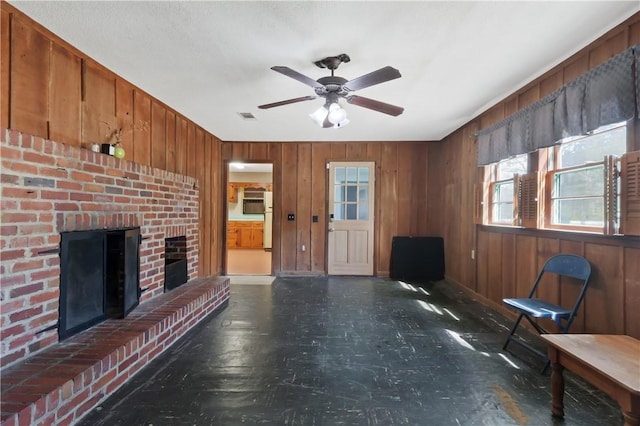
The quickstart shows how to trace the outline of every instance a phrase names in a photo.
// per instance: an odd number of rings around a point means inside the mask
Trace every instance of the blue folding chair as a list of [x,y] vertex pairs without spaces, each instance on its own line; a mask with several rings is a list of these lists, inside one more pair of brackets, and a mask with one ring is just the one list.
[[[547,361],[542,371],[543,374],[549,365],[547,354],[540,351],[529,344],[515,334],[520,322],[524,318],[541,334],[548,333],[533,319],[540,318],[548,318],[554,322],[560,333],[567,333],[577,313],[588,286],[591,272],[591,267],[588,261],[580,256],[569,254],[558,254],[547,260],[537,277],[531,289],[527,298],[506,298],[502,300],[505,305],[519,312],[518,316],[503,346],[504,351],[510,342],[516,343],[526,349]],[[581,289],[576,301],[570,309],[534,297],[537,289],[544,275],[549,273],[574,278],[581,281]]]

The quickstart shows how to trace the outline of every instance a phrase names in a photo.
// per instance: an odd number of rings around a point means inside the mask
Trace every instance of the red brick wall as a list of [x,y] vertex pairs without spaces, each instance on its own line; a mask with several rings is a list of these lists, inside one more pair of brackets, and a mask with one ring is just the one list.
[[1,130],[0,135],[1,180],[0,253],[0,308],[1,368],[12,364],[58,341],[56,329],[42,331],[57,324],[59,289],[59,254],[50,252],[59,249],[60,232],[65,231],[140,226],[142,236],[140,278],[143,302],[163,293],[165,238],[185,235],[187,239],[188,274],[190,279],[198,276],[198,192],[196,179],[48,140],[9,130]]

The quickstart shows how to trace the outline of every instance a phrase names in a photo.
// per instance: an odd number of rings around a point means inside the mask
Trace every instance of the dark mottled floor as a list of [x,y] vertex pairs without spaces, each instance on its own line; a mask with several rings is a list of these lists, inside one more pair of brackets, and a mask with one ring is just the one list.
[[601,393],[571,374],[567,375],[564,422],[553,420],[550,414],[550,378],[539,374],[541,361],[523,356],[503,353],[501,348],[509,323],[504,317],[475,302],[443,282],[414,288],[390,280],[357,278],[279,278],[270,286],[232,285],[230,304],[224,311],[204,322],[83,419],[83,425],[283,425],[622,425],[622,418],[616,404]]

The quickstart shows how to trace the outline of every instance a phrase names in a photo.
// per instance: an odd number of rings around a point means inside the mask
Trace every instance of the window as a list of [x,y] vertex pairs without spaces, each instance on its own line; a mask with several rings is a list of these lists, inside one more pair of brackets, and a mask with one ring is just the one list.
[[335,171],[334,192],[334,200],[333,215],[336,220],[369,220],[369,213],[368,209],[369,205],[369,167],[336,167]]
[[618,208],[619,204],[615,190],[617,178],[615,173],[616,161],[607,158],[607,156],[621,157],[626,151],[627,143],[626,126],[618,124],[601,130],[594,134],[566,141],[555,147],[547,149],[549,169],[546,181],[547,188],[546,193],[548,209],[545,213],[545,227],[600,232],[604,230],[609,220],[615,220],[619,215]]
[[515,225],[516,216],[514,212],[515,206],[514,202],[516,198],[516,176],[521,175],[526,173],[528,169],[528,155],[524,154],[505,160],[499,162],[491,166],[492,182],[490,186],[490,199],[491,205],[490,222],[496,224]]

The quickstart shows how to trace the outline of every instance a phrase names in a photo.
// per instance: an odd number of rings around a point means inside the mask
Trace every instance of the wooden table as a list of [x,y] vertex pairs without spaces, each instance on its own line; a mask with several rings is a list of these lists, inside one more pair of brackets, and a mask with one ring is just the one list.
[[552,388],[552,412],[554,416],[564,417],[564,380],[563,373],[565,367],[606,393],[618,402],[623,413],[625,426],[640,426],[640,340],[624,335],[557,334],[544,334],[540,337],[549,344],[548,353],[552,368],[551,382]]

